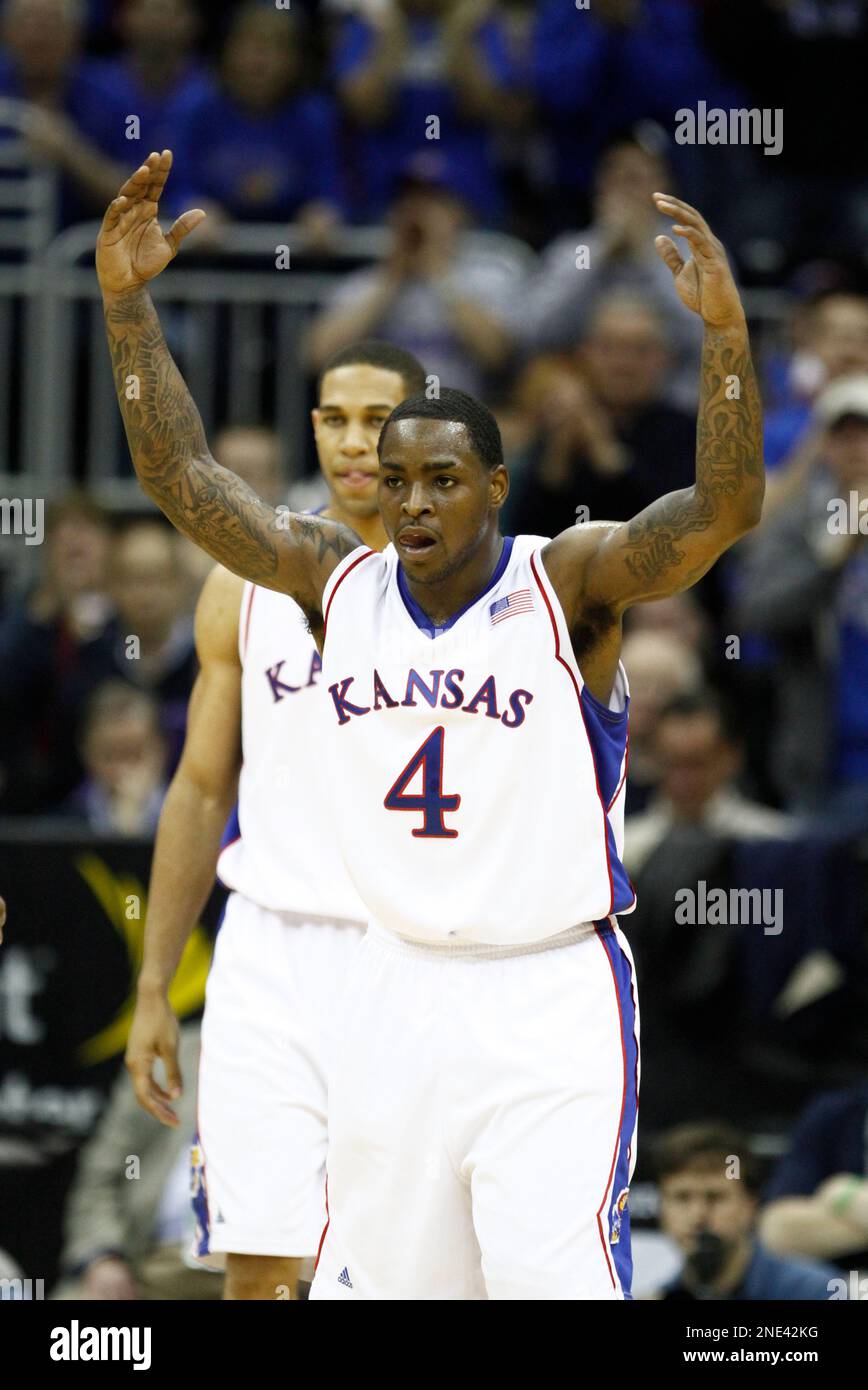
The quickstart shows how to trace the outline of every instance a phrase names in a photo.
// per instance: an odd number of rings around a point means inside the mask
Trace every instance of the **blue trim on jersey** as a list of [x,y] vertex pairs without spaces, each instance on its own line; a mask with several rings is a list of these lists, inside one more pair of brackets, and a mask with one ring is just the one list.
[[[618,1211],[618,1197],[629,1187],[630,1145],[635,1128],[638,1110],[638,1046],[632,969],[628,958],[621,948],[614,930],[608,921],[596,924],[598,938],[609,956],[619,999],[626,1074],[624,1104],[618,1138],[618,1146],[609,1204],[604,1214],[603,1230],[625,1298],[632,1299],[631,1289],[633,1269],[631,1246],[629,1203]],[[617,1233],[617,1239],[612,1243],[612,1235]]]
[[219,852],[221,852],[230,845],[241,838],[241,833],[239,817],[239,806],[237,801],[231,811],[221,838]]
[[231,811],[222,835],[218,855],[218,862],[216,878],[218,884],[229,891],[233,891],[230,885],[224,882],[220,876],[219,867],[219,859],[224,850],[242,838],[239,817],[239,805],[237,801]]
[[[205,1160],[199,1137],[197,1115],[197,1124],[190,1150],[190,1194],[195,1223],[195,1251],[198,1256],[210,1255],[210,1222],[208,1213],[206,1171]],[[224,921],[229,901],[228,897],[222,906],[215,932],[215,942]],[[209,977],[214,964],[214,954],[213,949],[208,973]],[[193,1161],[194,1148],[200,1156],[198,1164]],[[232,815],[237,816],[237,805]]]
[[[195,1225],[195,1252],[200,1258],[210,1254],[210,1224],[206,1188],[204,1156],[202,1152],[197,1128],[190,1150],[190,1184],[191,1202]],[[194,1153],[198,1153],[199,1161],[194,1163]]]
[[612,711],[602,704],[584,684],[581,693],[581,699],[585,725],[595,765],[602,799],[607,812],[606,831],[614,892],[611,911],[615,913],[624,911],[634,903],[635,894],[626,871],[617,854],[614,832],[608,818],[608,808],[617,790],[626,752],[628,724],[629,696],[625,697],[625,709],[620,712]]
[[505,571],[511,555],[514,537],[503,537],[503,545],[500,557],[488,584],[474,597],[440,627],[435,628],[427,615],[411,594],[400,561],[397,566],[397,580],[399,592],[410,615],[418,628],[433,638],[452,627],[456,621],[497,584]]

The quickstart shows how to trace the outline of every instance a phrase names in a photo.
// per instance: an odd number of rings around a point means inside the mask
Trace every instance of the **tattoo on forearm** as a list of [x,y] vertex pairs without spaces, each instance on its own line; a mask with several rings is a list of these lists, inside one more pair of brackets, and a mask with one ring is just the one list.
[[[199,412],[170,353],[149,294],[144,288],[106,306],[106,327],[119,404],[136,473],[144,487],[178,529],[188,535],[224,565],[254,581],[272,585],[278,573],[281,535],[293,537],[318,565],[331,552],[340,559],[361,544],[353,532],[330,519],[280,513],[263,502],[237,475],[222,467],[211,457]],[[136,388],[127,390],[133,378]]]
[[[743,344],[733,345],[732,334],[707,328],[703,347],[700,400],[697,425],[696,483],[693,488],[663,496],[627,526],[626,568],[634,578],[648,584],[683,564],[687,552],[678,542],[709,529],[729,517],[735,530],[741,521],[754,515],[763,493],[762,420],[760,397],[746,333]],[[699,577],[713,561],[717,552],[712,551],[684,577],[685,586]]]

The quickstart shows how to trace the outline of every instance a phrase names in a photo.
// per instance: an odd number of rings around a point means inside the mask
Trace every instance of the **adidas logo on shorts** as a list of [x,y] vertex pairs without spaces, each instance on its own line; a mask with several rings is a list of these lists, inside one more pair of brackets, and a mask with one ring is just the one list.
[[353,1286],[346,1267],[345,1266],[338,1277],[338,1282],[348,1288],[352,1289]]

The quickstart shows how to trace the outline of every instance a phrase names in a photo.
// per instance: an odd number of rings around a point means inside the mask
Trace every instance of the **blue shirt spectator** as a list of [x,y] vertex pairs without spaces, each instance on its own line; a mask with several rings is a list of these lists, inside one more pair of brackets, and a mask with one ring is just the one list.
[[[830,1296],[830,1284],[841,1277],[834,1267],[812,1261],[771,1255],[758,1241],[741,1283],[725,1297],[732,1301],[827,1301]],[[679,1275],[664,1287],[661,1296],[664,1300],[690,1300],[697,1296],[685,1287]]]
[[801,439],[810,421],[812,412],[811,404],[807,402],[796,402],[771,411],[766,414],[764,425],[764,456],[767,469],[773,470],[783,463],[791,454]]
[[177,166],[186,189],[186,206],[212,200],[237,220],[291,221],[306,204],[321,199],[339,208],[343,203],[336,151],[338,135],[335,110],[329,98],[313,93],[297,96],[271,112],[244,111],[225,91],[212,92],[189,108]]
[[[504,23],[495,15],[459,31],[461,5],[439,4],[437,15],[417,13],[409,2],[390,11],[378,24],[359,17],[347,18],[339,35],[332,71],[346,108],[356,123],[351,139],[355,184],[352,197],[359,220],[375,221],[384,214],[403,168],[414,155],[431,147],[431,139],[454,172],[454,185],[484,223],[496,223],[504,210],[493,148],[493,128],[519,110],[522,75],[510,49]],[[379,100],[372,103],[370,92],[357,86],[364,71],[370,69]],[[430,126],[435,116],[440,126]]]
[[235,220],[294,220],[311,204],[325,205],[337,215],[343,207],[339,162],[337,109],[332,97],[301,87],[302,58],[298,25],[290,13],[248,4],[237,12],[222,53],[219,89],[210,90],[185,111],[184,130],[177,163],[187,205],[210,202]]
[[[134,67],[126,58],[91,61],[87,66],[86,79],[80,83],[75,96],[75,119],[80,129],[107,155],[129,172],[146,158],[150,151],[171,148],[180,162],[188,155],[187,127],[191,113],[214,94],[214,83],[200,63],[191,62],[169,90],[161,92],[150,90],[143,84]],[[168,186],[162,204],[167,215],[181,211],[184,200],[179,179],[173,189],[173,179]],[[137,118],[136,124],[130,124],[131,115]]]

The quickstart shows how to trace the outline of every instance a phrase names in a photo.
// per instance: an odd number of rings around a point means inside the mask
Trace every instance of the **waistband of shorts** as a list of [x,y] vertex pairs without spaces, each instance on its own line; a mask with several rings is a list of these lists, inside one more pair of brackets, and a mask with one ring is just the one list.
[[593,921],[577,924],[556,935],[535,941],[508,946],[504,945],[462,941],[422,942],[401,936],[372,919],[368,924],[366,937],[378,945],[406,955],[435,960],[483,960],[502,959],[537,954],[566,947],[591,938],[595,935],[598,926]]

